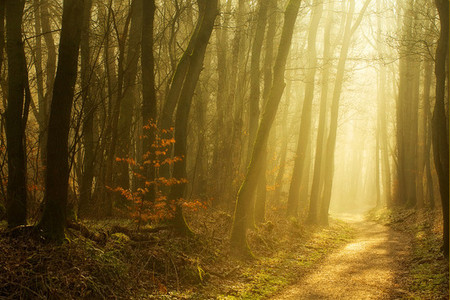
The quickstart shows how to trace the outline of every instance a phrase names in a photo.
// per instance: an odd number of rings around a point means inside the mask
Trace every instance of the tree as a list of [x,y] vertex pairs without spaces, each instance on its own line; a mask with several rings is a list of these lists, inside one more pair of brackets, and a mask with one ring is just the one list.
[[92,72],[91,68],[92,62],[91,57],[89,32],[90,32],[92,0],[86,0],[83,14],[84,16],[80,43],[81,61],[81,67],[80,69],[82,96],[84,111],[83,137],[84,149],[83,174],[81,179],[80,192],[79,191],[80,197],[78,208],[78,216],[81,217],[87,216],[91,207],[92,182],[94,175],[94,161],[95,157],[94,148],[94,109],[95,111],[91,90],[91,86]]
[[26,224],[27,212],[26,166],[25,139],[25,129],[27,118],[27,106],[24,102],[25,92],[25,86],[26,66],[22,36],[22,18],[25,1],[6,1],[6,38],[7,42],[6,47],[8,59],[8,101],[5,116],[6,120],[5,124],[7,144],[8,160],[7,204],[6,206],[8,226],[13,227],[24,224]]
[[250,211],[251,198],[256,188],[262,160],[271,127],[285,86],[284,79],[284,74],[287,58],[290,48],[293,31],[300,5],[301,0],[290,0],[287,5],[284,15],[284,22],[276,60],[273,72],[273,77],[272,86],[266,103],[264,107],[263,114],[259,124],[255,141],[252,151],[252,157],[249,164],[245,178],[238,192],[231,235],[231,246],[244,255],[251,255],[249,250],[246,238],[248,219],[248,215]]
[[287,215],[297,217],[297,213],[299,201],[299,188],[302,181],[305,159],[310,137],[312,104],[314,96],[315,77],[317,66],[316,41],[317,32],[322,14],[323,6],[322,2],[315,1],[312,8],[310,25],[308,35],[307,59],[308,63],[307,68],[305,94],[303,103],[302,114],[295,161],[289,192],[287,210]]
[[328,214],[331,197],[334,171],[334,155],[336,143],[337,127],[339,108],[339,104],[343,83],[345,70],[345,66],[352,36],[360,24],[367,8],[371,0],[366,0],[357,18],[352,25],[352,22],[355,4],[355,0],[351,0],[348,14],[347,15],[343,39],[343,43],[340,52],[332,100],[331,113],[330,129],[327,141],[325,162],[325,183],[323,201],[319,213],[320,222],[324,224],[328,224]]
[[324,32],[323,64],[321,83],[321,95],[319,117],[319,121],[315,155],[313,176],[308,215],[308,221],[312,223],[317,222],[317,216],[319,204],[319,200],[323,186],[323,166],[324,160],[323,156],[325,152],[324,146],[326,127],[328,90],[331,65],[332,64],[331,57],[331,51],[330,38],[333,22],[333,2],[329,10],[328,8],[327,22]]
[[445,102],[446,80],[446,60],[448,57],[449,19],[449,4],[448,0],[434,0],[438,11],[441,25],[440,34],[436,51],[435,73],[436,79],[436,99],[433,114],[433,126],[432,128],[434,161],[438,176],[443,215],[443,250],[444,254],[448,259],[449,251],[449,165],[448,120],[446,116]]
[[[142,21],[141,59],[142,71],[142,93],[143,97],[142,112],[142,116],[143,126],[147,126],[151,123],[156,122],[156,97],[154,71],[153,38],[153,26],[155,10],[156,9],[154,0],[144,0],[142,7],[143,16]],[[142,144],[144,157],[152,162],[154,159],[154,151],[151,149],[155,139],[155,134],[153,126],[150,126],[148,138],[144,139]],[[155,172],[153,164],[149,164],[146,171],[147,180],[153,181],[155,177]],[[155,201],[155,190],[153,185],[151,185],[149,193],[147,195],[149,201]]]
[[[216,17],[218,13],[217,6],[217,0],[199,0],[199,19],[200,25],[192,47],[192,51],[189,55],[189,62],[186,73],[186,76],[182,86],[178,101],[175,122],[175,134],[174,156],[183,159],[174,163],[173,172],[173,177],[178,180],[186,179],[187,126],[192,99],[203,64],[205,53],[213,28]],[[169,200],[176,200],[176,205],[175,214],[173,221],[176,230],[182,234],[190,234],[191,232],[185,221],[183,214],[181,201],[185,195],[186,183],[172,185],[169,196]]]
[[58,64],[53,89],[48,129],[47,150],[47,166],[45,182],[44,211],[41,219],[38,225],[45,237],[52,241],[61,242],[65,237],[64,232],[66,221],[66,211],[68,192],[68,178],[69,174],[68,155],[68,141],[70,125],[70,121],[77,71],[78,55],[81,36],[82,21],[83,19],[84,0],[64,0],[63,5],[62,25],[59,48]]

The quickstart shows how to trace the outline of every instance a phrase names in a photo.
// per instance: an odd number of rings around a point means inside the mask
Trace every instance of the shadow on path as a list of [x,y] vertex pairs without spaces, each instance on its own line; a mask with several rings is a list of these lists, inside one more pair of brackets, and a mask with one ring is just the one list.
[[302,278],[299,282],[283,291],[271,299],[275,300],[322,299],[402,299],[408,295],[396,284],[405,272],[402,267],[409,256],[410,246],[410,238],[388,227],[372,222],[363,220],[362,216],[347,216],[339,215],[339,219],[346,221],[356,228],[356,236],[354,240],[339,251],[332,254],[323,261],[320,266],[309,274]]

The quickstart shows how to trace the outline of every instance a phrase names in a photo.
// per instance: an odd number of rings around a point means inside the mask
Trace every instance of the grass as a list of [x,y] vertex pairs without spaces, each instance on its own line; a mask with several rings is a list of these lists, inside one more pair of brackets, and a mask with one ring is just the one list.
[[[44,244],[30,236],[10,237],[4,233],[0,235],[0,298],[41,299],[97,299],[114,298],[137,299],[262,299],[299,279],[331,252],[347,243],[352,237],[352,230],[347,224],[333,220],[328,228],[305,226],[293,220],[274,219],[249,232],[249,243],[257,259],[250,261],[241,260],[230,255],[228,235],[232,218],[222,212],[197,212],[190,216],[190,223],[198,235],[188,238],[180,237],[166,230],[150,234],[144,239],[137,241],[122,233],[110,233],[114,223],[89,222],[90,230],[106,235],[105,244],[100,244],[85,238],[77,231],[71,229],[67,230],[67,241],[59,246]],[[127,225],[122,221],[117,222],[122,226]]]
[[411,258],[407,267],[407,275],[403,280],[412,299],[448,299],[449,295],[449,264],[448,260],[444,258],[440,249],[442,244],[442,225],[441,212],[438,210],[425,210],[384,209],[376,211],[371,211],[368,216],[371,219],[394,228],[411,236]]

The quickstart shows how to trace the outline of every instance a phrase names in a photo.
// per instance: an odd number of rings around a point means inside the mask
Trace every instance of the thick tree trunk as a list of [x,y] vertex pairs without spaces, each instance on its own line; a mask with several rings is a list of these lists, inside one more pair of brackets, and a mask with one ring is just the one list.
[[445,107],[446,75],[446,61],[448,57],[449,19],[449,4],[448,0],[435,0],[436,5],[439,13],[441,29],[440,30],[440,35],[436,52],[435,72],[436,78],[436,98],[433,116],[433,146],[435,166],[437,171],[442,205],[443,217],[443,252],[447,258],[449,254],[449,148],[448,137],[449,133]]
[[24,103],[26,66],[22,36],[22,18],[24,6],[24,1],[6,1],[6,32],[8,64],[8,98],[5,116],[6,120],[5,127],[7,143],[8,161],[8,176],[6,208],[8,227],[14,227],[19,225],[26,224],[27,212],[26,168],[25,137],[25,128],[26,120],[23,120],[24,114]]
[[80,41],[84,7],[84,0],[64,0],[63,7],[62,25],[59,49],[58,65],[53,90],[53,95],[50,112],[47,147],[47,164],[44,201],[45,205],[43,214],[38,227],[43,231],[43,235],[50,240],[60,242],[64,239],[64,232],[66,221],[66,210],[69,184],[68,179],[69,174],[68,155],[68,140],[70,125],[70,119],[77,73],[78,56]]
[[295,23],[299,9],[301,0],[290,0],[286,8],[283,27],[277,56],[274,69],[272,86],[266,103],[264,107],[262,118],[259,125],[255,142],[252,152],[252,158],[247,170],[246,176],[238,192],[231,236],[231,245],[243,255],[250,255],[247,243],[246,236],[248,220],[247,220],[251,202],[251,198],[256,189],[258,176],[261,169],[261,162],[264,156],[265,148],[273,121],[285,86],[284,79],[284,74],[287,57],[289,52]]

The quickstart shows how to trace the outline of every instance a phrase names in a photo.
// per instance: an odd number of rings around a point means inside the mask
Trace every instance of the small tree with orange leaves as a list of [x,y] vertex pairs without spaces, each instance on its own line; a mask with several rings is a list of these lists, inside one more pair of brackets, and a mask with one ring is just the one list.
[[[154,140],[150,150],[143,154],[141,162],[137,162],[131,158],[116,158],[116,162],[126,163],[131,167],[132,173],[138,180],[139,186],[135,191],[121,187],[109,188],[115,192],[120,193],[126,201],[126,207],[128,215],[135,221],[139,230],[142,225],[149,222],[156,223],[172,219],[174,216],[177,201],[181,201],[183,206],[195,209],[206,205],[198,200],[188,201],[184,199],[173,200],[169,200],[166,194],[164,187],[170,187],[170,186],[188,182],[185,178],[180,179],[168,178],[159,175],[160,168],[164,166],[169,166],[183,159],[183,157],[171,157],[169,152],[175,141],[173,137],[173,127],[167,130],[158,128],[155,123],[149,121],[149,124],[143,127],[145,134],[140,139],[147,138],[151,130],[154,135]],[[154,178],[150,179],[146,174],[149,166],[155,170]],[[155,198],[151,201],[146,197],[151,192],[155,192]]]

